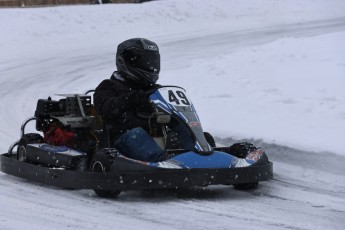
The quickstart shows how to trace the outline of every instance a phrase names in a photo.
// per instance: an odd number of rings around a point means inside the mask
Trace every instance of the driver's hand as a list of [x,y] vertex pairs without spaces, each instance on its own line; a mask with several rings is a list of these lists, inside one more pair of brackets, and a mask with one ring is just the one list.
[[129,94],[128,98],[128,102],[131,107],[135,108],[139,107],[143,105],[147,105],[148,103],[148,95],[145,91],[141,90],[136,90]]

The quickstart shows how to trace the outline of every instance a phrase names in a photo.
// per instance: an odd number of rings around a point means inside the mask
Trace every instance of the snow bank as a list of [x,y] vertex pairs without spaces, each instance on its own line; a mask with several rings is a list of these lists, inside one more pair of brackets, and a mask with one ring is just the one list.
[[80,92],[94,87],[114,70],[114,55],[117,43],[132,37],[146,37],[159,43],[162,55],[161,83],[181,85],[187,89],[197,108],[205,129],[221,137],[253,138],[300,148],[344,154],[345,142],[341,140],[345,135],[345,96],[344,91],[345,55],[343,42],[345,38],[345,2],[340,0],[326,1],[319,0],[299,1],[295,0],[285,1],[261,0],[257,1],[241,0],[226,1],[222,0],[197,1],[167,0],[150,2],[143,4],[122,4],[20,9],[0,9],[0,51],[0,82],[2,110],[0,114],[3,121],[0,126],[1,152],[6,151],[10,143],[17,138],[22,120],[33,115],[37,99],[56,93]]

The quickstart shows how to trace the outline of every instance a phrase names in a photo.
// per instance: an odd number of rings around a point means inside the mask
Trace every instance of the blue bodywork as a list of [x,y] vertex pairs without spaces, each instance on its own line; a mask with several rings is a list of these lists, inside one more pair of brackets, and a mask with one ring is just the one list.
[[260,148],[252,152],[244,159],[236,157],[228,153],[218,151],[214,151],[205,138],[198,115],[190,99],[187,97],[186,92],[183,88],[175,86],[165,86],[167,87],[162,87],[154,91],[149,98],[151,103],[159,110],[176,118],[188,128],[191,132],[195,141],[195,150],[186,152],[173,157],[165,161],[156,163],[148,162],[144,162],[127,158],[128,157],[120,156],[130,160],[155,167],[166,168],[224,168],[247,167],[258,161],[265,152]]
[[195,109],[191,101],[186,94],[186,92],[183,88],[175,86],[165,86],[167,87],[162,87],[156,90],[151,94],[149,98],[151,103],[158,109],[170,115],[175,118],[187,127],[191,132],[193,136],[194,142],[194,147],[196,151],[202,154],[207,154],[212,153],[213,150],[205,138],[199,118]]
[[[201,169],[215,169],[230,168],[247,167],[252,165],[258,161],[264,155],[264,151],[260,148],[255,150],[248,154],[246,158],[238,158],[228,153],[214,150],[208,143],[206,139],[197,113],[191,101],[186,94],[186,92],[183,88],[174,86],[168,86],[164,87],[161,87],[152,92],[149,99],[152,104],[158,111],[173,117],[187,128],[192,136],[194,143],[193,151],[190,150],[171,157],[165,161],[157,162],[147,162],[134,159],[124,156],[115,150],[118,156],[133,162],[144,165],[161,168],[184,169],[200,168]],[[86,156],[86,154],[64,146],[54,146],[46,144],[30,144],[30,146],[37,149],[41,149],[48,152],[53,155],[57,154],[67,156]]]

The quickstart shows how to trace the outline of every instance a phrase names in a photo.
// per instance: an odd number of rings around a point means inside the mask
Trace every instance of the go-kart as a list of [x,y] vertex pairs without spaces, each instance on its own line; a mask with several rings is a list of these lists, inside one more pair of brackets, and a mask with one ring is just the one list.
[[[264,150],[249,143],[237,143],[227,147],[217,147],[212,135],[203,131],[198,115],[190,99],[183,88],[175,86],[162,86],[153,90],[149,94],[149,100],[153,110],[149,120],[155,124],[156,130],[154,138],[159,145],[166,153],[166,158],[159,162],[146,162],[130,158],[111,146],[108,133],[109,127],[95,111],[91,100],[90,91],[84,94],[62,94],[60,100],[44,99],[39,99],[34,116],[24,121],[21,127],[21,137],[9,147],[8,152],[0,155],[0,170],[7,174],[57,187],[76,189],[93,189],[100,197],[115,197],[123,190],[134,190],[172,188],[181,188],[214,185],[232,185],[238,189],[246,189],[255,188],[259,182],[271,179],[273,175],[273,164],[269,160]],[[184,125],[188,130],[194,142],[194,149],[184,149],[181,145],[178,135],[168,127],[172,119]],[[52,144],[47,137],[50,131],[56,129],[69,134],[72,138],[59,144]],[[32,121],[36,121],[36,131],[44,133],[44,137],[39,133],[25,133],[25,126]]]

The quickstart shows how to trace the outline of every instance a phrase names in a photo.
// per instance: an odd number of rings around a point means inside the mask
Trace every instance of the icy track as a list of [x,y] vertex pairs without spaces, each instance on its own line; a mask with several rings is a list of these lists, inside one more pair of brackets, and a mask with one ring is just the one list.
[[[343,166],[345,157],[327,153],[308,152],[280,146],[256,142],[269,152],[276,172],[274,180],[261,183],[258,189],[249,191],[238,191],[228,186],[217,186],[186,190],[132,191],[123,193],[115,200],[98,198],[89,190],[77,191],[63,190],[32,183],[6,175],[0,175],[0,187],[1,206],[0,229],[7,229],[41,229],[171,229],[338,229],[343,229],[345,212],[344,208],[345,192]],[[217,139],[221,143],[232,143],[232,139]]]
[[265,149],[274,165],[274,179],[260,184],[256,190],[238,191],[229,186],[217,186],[187,190],[125,191],[116,199],[100,199],[90,190],[64,190],[33,183],[0,173],[0,230],[25,229],[151,229],[311,229],[343,229],[345,225],[345,173],[344,169],[345,103],[344,82],[345,70],[345,3],[338,1],[309,0],[305,1],[235,0],[189,1],[165,0],[133,5],[80,6],[25,9],[0,9],[0,105],[0,152],[6,152],[10,144],[18,138],[20,124],[24,119],[33,115],[37,99],[52,96],[56,93],[68,93],[81,92],[94,87],[103,79],[108,77],[114,69],[114,52],[116,44],[127,38],[140,36],[150,38],[159,44],[162,56],[161,84],[176,84],[186,88],[199,113],[204,129],[216,135],[218,145],[228,145],[245,139]]

